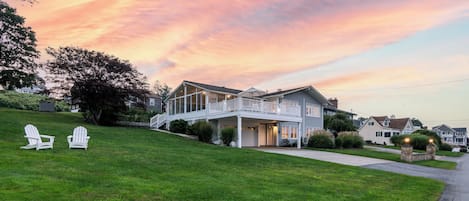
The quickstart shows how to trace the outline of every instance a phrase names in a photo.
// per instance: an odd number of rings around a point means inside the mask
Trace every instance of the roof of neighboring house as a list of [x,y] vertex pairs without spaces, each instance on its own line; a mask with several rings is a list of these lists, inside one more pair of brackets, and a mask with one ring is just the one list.
[[402,130],[404,129],[407,123],[410,119],[411,118],[401,118],[399,119],[390,119],[389,127],[392,128],[393,128],[397,129]]
[[463,133],[467,132],[467,129],[465,128],[452,128],[457,132],[463,132]]
[[282,96],[294,93],[301,91],[305,91],[315,98],[317,100],[322,104],[330,104],[330,102],[320,93],[313,87],[311,86],[303,86],[305,87],[300,87],[291,89],[278,91],[277,92],[269,93],[258,97],[264,98],[273,97]]
[[444,124],[438,126],[436,126],[432,128],[432,130],[436,129],[447,132],[456,132],[455,130],[448,126]]
[[350,112],[339,109],[336,108],[331,105],[330,106],[329,104],[325,106],[324,109],[333,111],[338,112],[345,113],[349,115],[357,115],[354,113]]
[[222,92],[224,93],[237,94],[243,91],[241,90],[235,89],[218,86],[201,83],[190,81],[184,80],[184,82],[194,85],[198,86],[198,87],[213,91]]
[[382,122],[387,118],[389,117],[385,116],[371,116],[371,118],[373,118],[381,125],[382,125],[381,122]]

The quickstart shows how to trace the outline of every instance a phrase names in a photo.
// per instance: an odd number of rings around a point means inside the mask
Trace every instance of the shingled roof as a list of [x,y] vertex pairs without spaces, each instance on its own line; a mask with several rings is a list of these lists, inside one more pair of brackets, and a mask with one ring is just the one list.
[[194,85],[195,85],[201,88],[213,91],[228,93],[233,94],[237,94],[243,91],[241,90],[235,89],[218,86],[201,83],[190,81],[185,80],[184,82]]
[[399,119],[390,119],[389,127],[392,128],[402,130],[404,129],[406,125],[409,120],[409,118],[401,118]]

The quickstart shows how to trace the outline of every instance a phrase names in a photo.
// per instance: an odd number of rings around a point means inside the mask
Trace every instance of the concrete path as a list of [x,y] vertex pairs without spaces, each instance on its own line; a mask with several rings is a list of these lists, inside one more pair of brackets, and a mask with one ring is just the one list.
[[300,157],[313,159],[335,163],[354,166],[362,166],[374,164],[391,163],[397,163],[395,162],[386,160],[357,156],[342,154],[329,152],[310,150],[291,148],[254,148],[257,150],[272,153],[281,154]]
[[447,184],[444,192],[440,200],[441,201],[469,201],[469,154],[465,154],[464,156],[460,157],[456,170],[452,172],[451,178],[446,182]]
[[453,157],[442,157],[445,158],[452,158],[449,160],[458,162],[457,170],[448,170],[428,167],[384,160],[365,157],[342,154],[329,152],[310,150],[299,150],[295,148],[256,148],[256,150],[272,153],[288,155],[313,159],[335,163],[354,166],[360,166],[366,168],[386,171],[413,176],[423,177],[435,179],[445,182],[447,185],[439,201],[469,201],[469,153],[457,158]]

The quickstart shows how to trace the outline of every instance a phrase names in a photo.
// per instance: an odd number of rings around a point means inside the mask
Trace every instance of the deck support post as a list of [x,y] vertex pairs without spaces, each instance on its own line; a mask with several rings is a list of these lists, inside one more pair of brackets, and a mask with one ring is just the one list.
[[238,115],[237,118],[237,147],[240,148],[242,147],[242,123],[242,119],[240,115]]
[[297,144],[297,148],[300,149],[301,149],[302,135],[301,122],[299,122],[298,125],[298,129]]

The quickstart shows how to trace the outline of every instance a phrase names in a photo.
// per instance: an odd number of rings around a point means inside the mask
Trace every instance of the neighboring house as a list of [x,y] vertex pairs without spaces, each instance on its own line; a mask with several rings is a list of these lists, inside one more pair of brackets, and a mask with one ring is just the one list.
[[139,106],[143,106],[146,111],[149,111],[158,113],[162,113],[162,100],[160,96],[156,94],[150,94],[146,96],[144,100],[142,100],[138,98],[134,98],[129,101],[126,103],[129,108],[137,107]]
[[329,103],[326,98],[311,86],[302,87],[286,90],[282,90],[272,93],[267,93],[263,91],[252,88],[245,91],[189,81],[183,81],[175,90],[171,92],[165,101],[167,106],[167,112],[161,115],[157,115],[151,119],[150,124],[153,127],[160,127],[164,125],[168,128],[171,121],[179,119],[183,119],[187,121],[191,124],[197,121],[207,121],[216,129],[212,140],[215,141],[219,139],[221,129],[228,127],[236,128],[236,141],[237,147],[279,146],[286,142],[297,143],[297,147],[301,147],[301,139],[305,140],[303,136],[310,136],[314,130],[323,129],[323,107]]
[[452,128],[444,124],[438,126],[432,127],[432,131],[436,132],[441,138],[441,140],[445,143],[453,145],[462,146],[466,146],[467,144],[467,129],[465,128]]
[[324,108],[324,115],[332,116],[338,113],[342,113],[347,115],[350,120],[353,120],[355,115],[357,114],[350,112],[338,109],[338,99],[336,98],[332,98],[334,99],[328,99],[328,102],[331,104],[327,104]]
[[368,141],[372,143],[387,145],[391,145],[390,138],[394,135],[410,134],[415,131],[414,127],[410,118],[401,118],[397,119],[392,117],[390,118],[386,116],[372,116],[367,119],[359,129],[359,135],[363,137],[365,141]]

